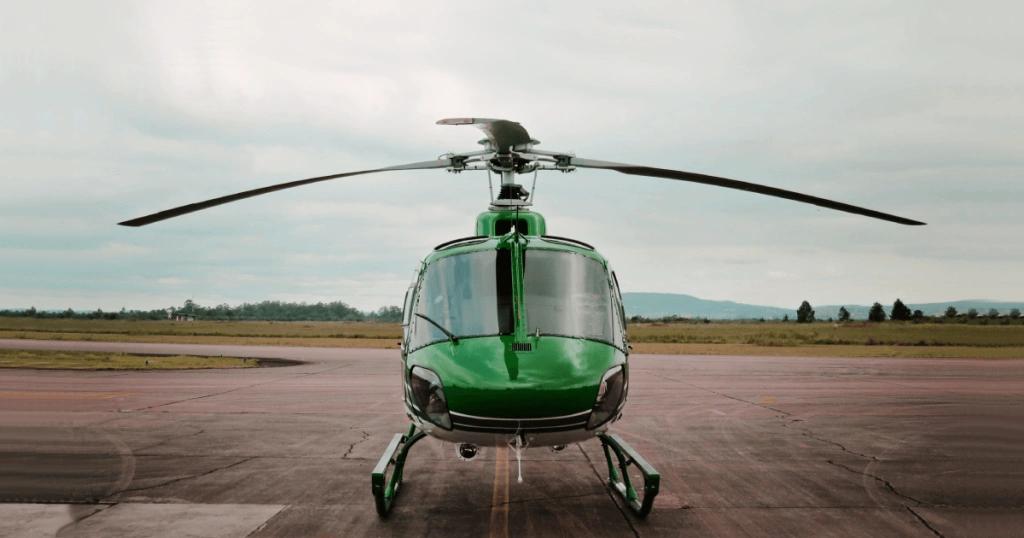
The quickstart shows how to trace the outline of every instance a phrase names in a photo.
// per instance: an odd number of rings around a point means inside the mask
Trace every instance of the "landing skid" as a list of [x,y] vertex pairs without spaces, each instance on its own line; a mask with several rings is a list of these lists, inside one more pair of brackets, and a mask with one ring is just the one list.
[[[599,438],[606,458],[609,473],[608,486],[618,494],[637,517],[644,518],[651,511],[654,499],[659,492],[660,474],[627,443],[614,434],[599,434]],[[410,425],[407,434],[395,434],[371,474],[371,482],[377,513],[382,519],[389,514],[401,486],[405,461],[410,448],[418,441],[427,435],[421,430],[417,431],[415,425]],[[642,498],[632,484],[628,472],[629,465],[635,465],[643,477]],[[389,478],[387,469],[394,465]]]
[[[597,436],[601,442],[608,467],[609,475],[608,486],[619,495],[630,509],[637,517],[645,518],[652,509],[654,500],[659,491],[660,481],[660,474],[626,442],[616,435],[604,433]],[[643,477],[643,496],[641,497],[631,483],[628,471],[629,465],[635,465]],[[612,457],[613,452],[615,457],[614,463]]]
[[[390,511],[401,486],[405,461],[409,450],[416,442],[427,435],[422,431],[417,431],[415,425],[411,424],[406,434],[395,434],[384,453],[372,472],[371,477],[371,483],[377,512],[380,517],[386,517]],[[395,465],[389,480],[387,476],[388,466]]]

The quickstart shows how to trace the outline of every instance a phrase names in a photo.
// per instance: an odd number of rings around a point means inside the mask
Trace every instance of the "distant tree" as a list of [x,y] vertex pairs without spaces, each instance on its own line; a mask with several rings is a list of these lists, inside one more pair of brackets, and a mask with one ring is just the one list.
[[797,311],[797,323],[812,323],[815,319],[815,313],[808,301],[804,300],[799,307]]
[[25,311],[25,315],[29,317],[36,317],[37,313],[36,307],[32,306],[27,310]]
[[996,318],[999,317],[999,312],[996,308],[991,308],[988,312],[988,317],[992,318]]
[[967,315],[968,318],[973,319],[977,317],[978,316],[978,312],[976,309],[972,308],[968,310]]
[[868,320],[874,322],[882,322],[886,320],[886,314],[883,307],[879,302],[875,302],[870,309],[868,316]]
[[838,312],[838,320],[841,322],[849,321],[851,317],[850,312],[844,307],[846,306],[841,306]]
[[283,321],[353,321],[396,322],[401,320],[401,308],[396,306],[384,306],[375,311],[363,312],[340,301],[313,304],[272,301],[265,301],[258,303],[247,303],[237,306],[223,304],[207,308],[188,299],[183,306],[166,309],[142,310],[130,310],[123,308],[115,312],[105,312],[101,309],[77,312],[71,308],[58,312],[39,311],[34,308],[15,310],[0,309],[0,317],[23,317],[32,316],[42,318],[159,320],[168,319],[168,310],[175,314],[194,316],[206,320],[260,320]]
[[945,313],[945,317],[950,318],[955,318],[958,314],[958,312],[956,308],[952,306],[950,306],[946,309]]
[[400,322],[402,319],[402,308],[395,306],[389,306],[385,307],[382,307],[374,313],[370,315],[370,319],[383,322]]
[[894,303],[890,313],[890,317],[892,320],[905,321],[909,320],[912,314],[911,310],[898,298]]
[[782,322],[787,322],[789,321],[789,317],[788,314],[784,315]]
[[1017,319],[1021,317],[1021,313],[1020,309],[1016,308],[1014,308],[1009,311],[1009,317],[1013,319]]
[[924,318],[924,314],[922,310],[919,309],[915,309],[912,314],[912,319],[916,321],[920,321]]

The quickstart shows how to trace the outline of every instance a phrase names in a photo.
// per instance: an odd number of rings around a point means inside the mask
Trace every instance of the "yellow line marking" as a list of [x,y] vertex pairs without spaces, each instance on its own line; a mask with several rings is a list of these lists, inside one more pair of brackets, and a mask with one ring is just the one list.
[[495,451],[494,484],[493,482],[489,537],[495,538],[500,537],[505,538],[509,536],[508,528],[509,518],[509,492],[510,485],[508,448],[499,446]]

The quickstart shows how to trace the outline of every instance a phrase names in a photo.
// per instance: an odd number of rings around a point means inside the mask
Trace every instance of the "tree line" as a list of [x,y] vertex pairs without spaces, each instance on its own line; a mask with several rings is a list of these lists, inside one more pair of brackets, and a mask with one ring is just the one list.
[[[887,314],[883,305],[878,302],[873,303],[868,314],[867,321],[874,322],[883,322],[887,320],[898,321],[956,321],[967,322],[973,320],[979,320],[986,321],[992,319],[1015,320],[1021,319],[1021,311],[1017,308],[1012,308],[1006,316],[1002,316],[997,309],[993,308],[983,315],[973,308],[962,314],[953,306],[949,306],[942,316],[927,316],[919,309],[911,310],[898,297]],[[796,311],[798,323],[810,323],[815,321],[815,311],[808,301],[804,300]],[[836,321],[844,322],[851,320],[851,314],[844,306],[839,309]],[[788,317],[783,321],[788,321]]]
[[401,322],[402,313],[399,306],[386,306],[374,311],[362,311],[339,301],[312,304],[277,301],[264,301],[256,303],[246,303],[236,306],[224,304],[209,307],[200,305],[188,299],[182,306],[162,309],[106,311],[99,309],[92,311],[77,311],[70,308],[62,311],[37,310],[33,307],[26,309],[0,309],[0,317],[31,317],[38,318],[155,320],[185,318],[228,321],[233,320],[301,321],[354,321]]
[[[897,298],[888,312],[881,303],[876,302],[870,307],[867,318],[868,322],[901,321],[939,323],[968,323],[987,324],[995,320],[1001,324],[1024,323],[1024,318],[1019,308],[1014,308],[1004,315],[994,308],[985,313],[981,313],[976,309],[972,308],[962,313],[950,305],[942,315],[927,315],[920,309],[912,310]],[[767,322],[765,318],[755,318],[716,320],[706,317],[688,317],[677,315],[650,317],[639,315],[634,315],[628,318],[629,323],[681,323],[706,324],[715,321],[732,321],[737,322],[752,321]],[[840,307],[836,318],[818,319],[812,305],[805,299],[797,309],[795,321],[799,323],[812,323],[816,321],[845,322],[853,320],[852,313],[844,306]],[[791,318],[787,313],[781,320],[773,317],[774,321],[791,322]]]

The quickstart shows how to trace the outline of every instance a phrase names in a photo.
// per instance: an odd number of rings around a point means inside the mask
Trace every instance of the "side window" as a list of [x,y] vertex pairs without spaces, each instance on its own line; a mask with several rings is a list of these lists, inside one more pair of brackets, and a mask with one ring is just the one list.
[[613,310],[614,328],[616,336],[616,344],[625,346],[626,342],[626,332],[624,308],[622,302],[621,292],[620,292],[616,273],[612,270],[612,282]]
[[416,278],[406,291],[405,297],[403,304],[402,326],[403,330],[403,345],[408,345],[413,328],[412,315],[419,278]]
[[410,322],[410,318],[412,314],[412,301],[414,297],[415,283],[407,289],[404,301],[402,323],[403,326],[408,326]]

